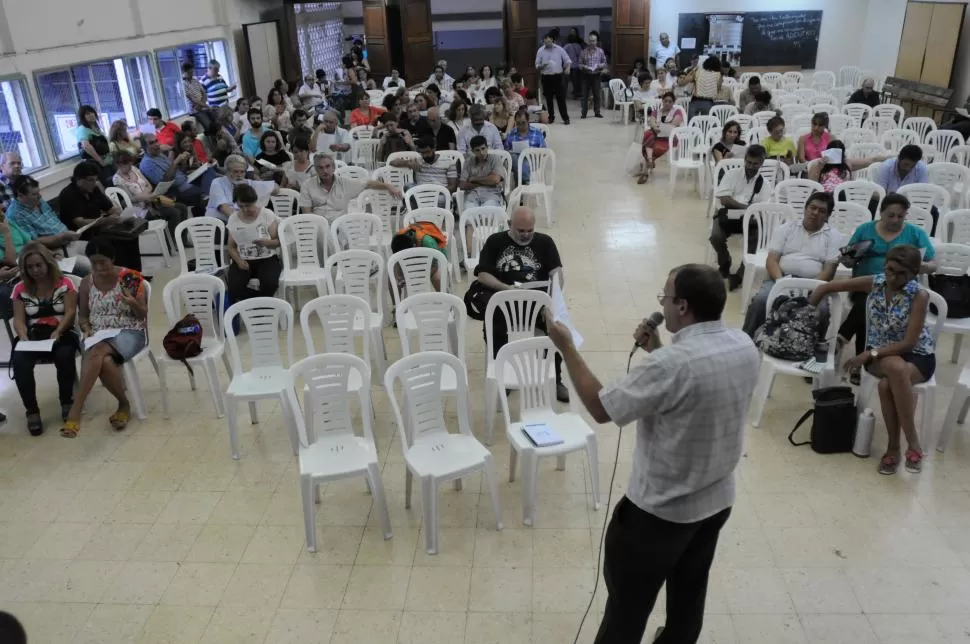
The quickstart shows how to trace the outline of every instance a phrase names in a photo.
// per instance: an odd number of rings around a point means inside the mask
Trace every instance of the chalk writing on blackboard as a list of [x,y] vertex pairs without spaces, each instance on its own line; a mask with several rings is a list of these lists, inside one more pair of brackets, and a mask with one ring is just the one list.
[[766,12],[764,13],[750,13],[745,15],[745,20],[755,27],[762,38],[771,41],[784,41],[789,42],[796,41],[813,40],[817,41],[821,23],[821,12],[786,12],[772,13]]

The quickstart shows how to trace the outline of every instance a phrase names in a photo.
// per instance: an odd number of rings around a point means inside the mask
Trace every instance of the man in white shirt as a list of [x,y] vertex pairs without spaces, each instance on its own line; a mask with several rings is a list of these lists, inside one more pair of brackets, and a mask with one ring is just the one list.
[[298,91],[298,95],[301,100],[302,107],[308,110],[312,113],[316,106],[325,102],[325,88],[322,84],[318,83],[316,77],[312,74],[308,74]]
[[554,107],[557,106],[563,123],[568,126],[570,122],[567,111],[565,97],[565,79],[570,74],[571,62],[568,55],[563,48],[555,43],[553,32],[546,34],[543,40],[543,45],[537,52],[535,61],[536,69],[541,73],[541,84],[547,107],[550,123],[555,122],[555,114]]
[[454,84],[454,79],[445,72],[445,68],[439,63],[434,69],[433,73],[423,85],[425,87],[432,84],[436,85],[442,92],[448,92],[452,91]]
[[340,159],[351,150],[351,137],[348,131],[338,127],[338,117],[336,112],[328,111],[323,117],[322,121],[311,138],[310,145],[311,150],[320,153],[328,154]]
[[313,213],[325,217],[331,224],[339,216],[347,212],[349,202],[365,190],[382,190],[390,193],[399,199],[403,198],[403,193],[393,185],[373,180],[363,181],[335,175],[335,162],[331,155],[323,153],[316,153],[313,159],[316,176],[303,182],[300,193],[300,208],[302,213],[307,214]]
[[462,128],[459,132],[457,146],[459,151],[466,154],[471,150],[470,143],[472,138],[479,135],[484,136],[490,149],[499,150],[503,149],[502,137],[496,126],[486,120],[484,106],[477,104],[471,106],[469,113],[470,123]]
[[[742,232],[742,223],[743,211],[752,204],[768,201],[770,197],[770,190],[760,173],[766,154],[764,148],[759,145],[748,146],[745,156],[745,165],[743,169],[736,168],[731,170],[719,181],[715,196],[719,199],[721,207],[715,215],[709,240],[716,253],[719,270],[722,276],[730,279],[732,289],[740,286],[743,273],[739,270],[738,274],[731,276],[730,269],[732,261],[727,246],[727,240],[730,235]],[[757,244],[757,226],[750,226],[747,244],[748,252],[753,252]]]
[[399,70],[393,68],[390,75],[385,77],[383,81],[383,88],[386,92],[391,86],[391,82],[396,83],[395,87],[406,87],[406,82],[399,74]]
[[655,51],[656,67],[659,71],[663,67],[668,59],[674,59],[676,64],[676,56],[680,53],[680,49],[676,45],[671,43],[668,33],[661,33],[659,37],[660,44]]
[[807,200],[803,220],[789,222],[778,228],[770,240],[766,265],[768,277],[748,305],[742,330],[753,338],[756,330],[765,322],[767,301],[772,287],[776,281],[786,276],[816,279],[830,281],[834,278],[840,257],[840,249],[845,240],[842,234],[827,222],[835,204],[832,194],[824,192],[816,192]]
[[233,190],[237,185],[248,184],[255,189],[259,198],[259,203],[264,207],[268,202],[271,195],[277,193],[279,188],[275,182],[271,181],[246,180],[246,173],[249,165],[246,159],[239,155],[234,154],[227,157],[224,165],[226,174],[213,180],[209,190],[209,199],[207,205],[206,216],[217,218],[225,223],[237,208],[232,196]]

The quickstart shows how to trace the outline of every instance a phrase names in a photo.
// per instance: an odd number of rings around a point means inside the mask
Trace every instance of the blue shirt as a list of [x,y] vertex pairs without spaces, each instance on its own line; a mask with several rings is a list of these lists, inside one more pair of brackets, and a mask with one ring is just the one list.
[[[517,127],[512,130],[508,135],[505,144],[506,150],[512,152],[513,172],[517,172],[519,152],[513,152],[513,143],[524,141],[528,141],[529,147],[540,148],[546,147],[544,134],[538,129],[531,126],[526,134],[522,135]],[[523,177],[519,178],[523,182],[528,182],[530,173],[528,164],[523,164]]]
[[564,49],[558,45],[554,44],[548,48],[545,46],[540,47],[536,54],[535,65],[542,75],[558,75],[563,73],[565,69],[571,65],[569,57]]
[[32,210],[18,200],[13,200],[6,213],[7,220],[29,234],[34,238],[53,236],[68,231],[68,229],[45,200],[41,200],[37,210]]
[[880,274],[884,272],[885,257],[889,250],[895,246],[904,245],[912,245],[924,251],[923,261],[931,261],[935,256],[935,250],[928,236],[924,230],[910,223],[904,223],[903,229],[897,237],[891,241],[886,241],[876,232],[876,222],[865,222],[855,230],[848,243],[849,246],[865,241],[873,242],[872,246],[853,269],[853,276],[864,276]]
[[242,151],[246,156],[255,158],[261,152],[260,143],[262,135],[271,129],[264,125],[257,131],[252,129],[243,135],[241,142]]
[[[165,180],[164,177],[171,167],[171,162],[167,156],[161,154],[152,158],[146,154],[139,164],[139,168],[144,175],[154,186]],[[177,170],[173,178],[173,187],[180,189],[187,184],[187,177],[181,170]]]
[[921,161],[917,162],[916,166],[904,177],[900,179],[897,169],[898,158],[892,158],[883,162],[879,170],[877,183],[885,189],[887,194],[897,192],[901,186],[920,183],[929,183],[929,179],[928,168],[925,162]]
[[228,104],[228,83],[218,74],[214,79],[205,74],[202,79],[202,84],[206,91],[208,105],[217,107]]

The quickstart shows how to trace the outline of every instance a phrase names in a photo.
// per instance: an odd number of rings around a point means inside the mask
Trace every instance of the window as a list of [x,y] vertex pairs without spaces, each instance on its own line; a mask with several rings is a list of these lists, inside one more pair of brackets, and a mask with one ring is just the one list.
[[25,172],[30,172],[46,165],[46,159],[39,137],[26,86],[22,79],[0,80],[0,153],[11,151],[19,152],[23,161]]
[[305,76],[314,74],[316,69],[324,69],[331,78],[336,70],[342,69],[341,60],[343,53],[343,21],[339,2],[319,2],[317,3],[304,3],[294,5],[302,71]]
[[81,105],[91,105],[98,113],[101,126],[106,135],[113,121],[125,120],[131,128],[145,120],[145,111],[156,104],[154,88],[151,81],[151,65],[148,55],[143,54],[95,62],[38,73],[36,77],[38,90],[56,158],[62,160],[79,155],[78,142],[75,131],[77,127],[77,111]]
[[206,74],[208,61],[215,60],[220,63],[220,73],[230,86],[234,83],[232,71],[229,62],[225,41],[216,40],[177,46],[172,49],[156,51],[166,109],[171,119],[188,113],[182,86],[181,66],[186,61],[194,63],[194,77],[200,78]]

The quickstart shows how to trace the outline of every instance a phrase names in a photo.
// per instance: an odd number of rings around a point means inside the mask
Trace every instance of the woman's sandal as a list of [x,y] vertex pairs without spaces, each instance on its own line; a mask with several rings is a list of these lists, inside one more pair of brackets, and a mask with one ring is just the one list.
[[911,473],[918,473],[921,471],[923,456],[922,452],[912,449],[908,449],[905,453],[905,470]]
[[60,436],[68,438],[76,438],[80,431],[80,424],[78,421],[66,420],[63,426],[60,430]]
[[649,175],[645,173],[640,175],[637,181],[637,184],[640,185],[647,183],[649,176]]
[[878,472],[884,475],[892,475],[896,473],[899,463],[899,457],[892,454],[885,453],[880,461]]
[[125,429],[130,419],[130,412],[119,410],[109,417],[109,422],[113,429],[117,431],[121,431]]

